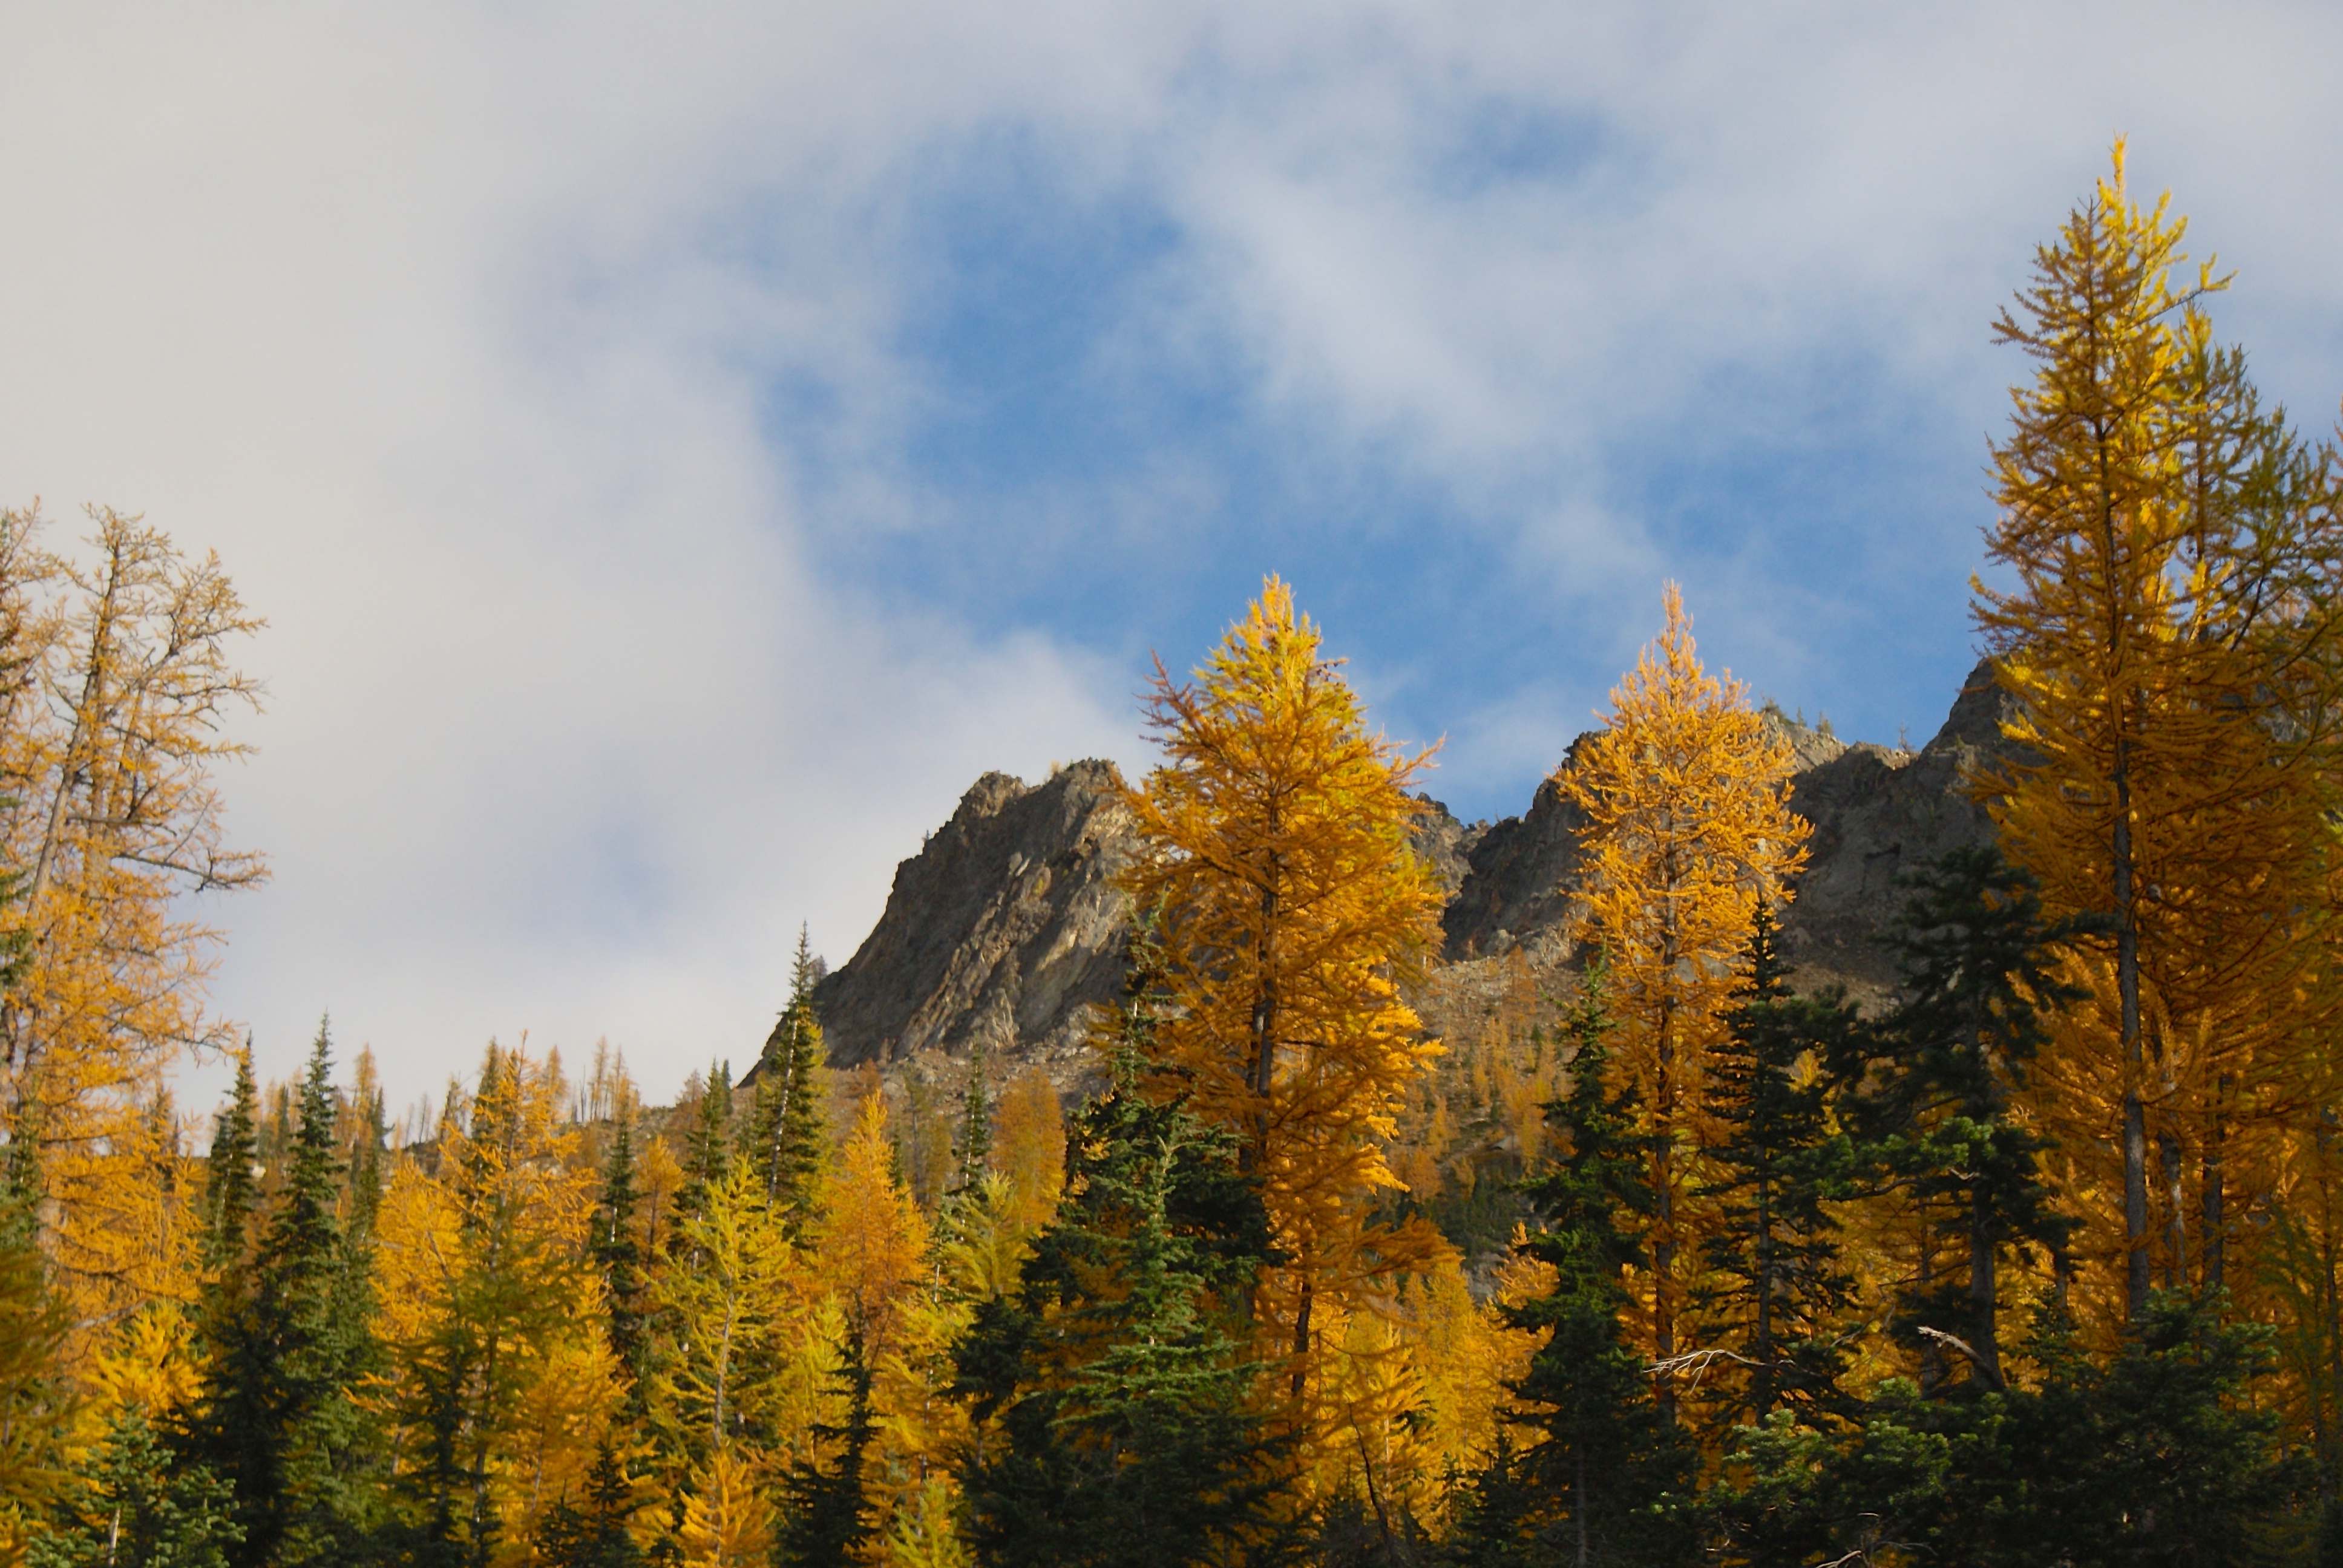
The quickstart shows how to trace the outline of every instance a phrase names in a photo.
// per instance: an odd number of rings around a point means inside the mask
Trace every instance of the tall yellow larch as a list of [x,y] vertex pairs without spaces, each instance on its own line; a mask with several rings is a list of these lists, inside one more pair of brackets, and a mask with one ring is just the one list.
[[222,1043],[221,1026],[204,1013],[202,989],[217,938],[182,894],[251,886],[266,875],[258,857],[226,848],[212,769],[246,749],[226,729],[235,709],[255,706],[257,687],[229,664],[230,643],[258,629],[215,558],[187,560],[161,532],[107,509],[93,509],[92,562],[45,551],[36,511],[0,511],[0,859],[23,874],[17,895],[0,912],[0,936],[22,946],[23,968],[0,1007],[0,1113],[12,1135],[37,1141],[48,1215],[71,1221],[45,1238],[58,1280],[85,1320],[102,1320],[156,1292],[152,1242],[135,1208],[144,1190],[115,1153],[134,1129],[163,1071],[190,1046]]
[[1382,1227],[1368,1217],[1380,1194],[1398,1184],[1383,1154],[1403,1098],[1438,1050],[1401,994],[1434,945],[1441,891],[1407,838],[1419,806],[1406,792],[1429,759],[1407,757],[1367,730],[1360,704],[1284,583],[1273,578],[1190,684],[1172,681],[1159,664],[1148,716],[1164,759],[1128,798],[1147,845],[1122,881],[1134,907],[1153,920],[1162,951],[1163,1010],[1155,1049],[1197,1116],[1237,1133],[1244,1166],[1259,1177],[1283,1264],[1262,1272],[1254,1319],[1287,1367],[1296,1409],[1308,1410],[1327,1360],[1312,1327],[1320,1298],[1344,1311],[1446,1249],[1429,1226]]
[[[2131,201],[2120,142],[2112,173],[2037,254],[2034,280],[1996,329],[2036,362],[2035,380],[2014,388],[2011,431],[1993,447],[1999,517],[1987,534],[1988,557],[2014,586],[1973,585],[1975,617],[2016,708],[2010,754],[1980,782],[2011,856],[2038,876],[2051,913],[2090,915],[2105,934],[2076,959],[2073,976],[2094,1000],[2066,1018],[2042,1068],[2040,1105],[2069,1159],[2087,1165],[2101,1146],[2116,1151],[2107,1173],[2083,1170],[2069,1197],[2095,1223],[2085,1250],[2115,1264],[2127,1316],[2143,1311],[2161,1251],[2168,1277],[2221,1283],[2233,1221],[2227,1201],[2287,1103],[2304,1104],[2343,1000],[2323,950],[2336,872],[2326,817],[2342,717],[2334,477],[2257,398],[2237,352],[2215,348],[2197,301],[2225,284],[2204,264],[2176,291],[2186,221]],[[2114,1187],[2104,1207],[2083,1189]]]
[[395,1469],[413,1486],[462,1499],[451,1520],[458,1543],[501,1542],[499,1563],[527,1551],[528,1533],[517,1527],[558,1500],[559,1481],[585,1474],[622,1392],[602,1334],[600,1292],[584,1256],[596,1186],[594,1171],[575,1158],[578,1130],[563,1119],[568,1092],[556,1070],[491,1043],[473,1096],[451,1095],[430,1164],[412,1159],[396,1162],[377,1231],[377,1332],[391,1353],[369,1402],[388,1419]]
[[731,1444],[715,1449],[683,1498],[682,1519],[678,1533],[683,1568],[765,1568],[771,1560],[776,1523],[769,1478]]
[[1054,1213],[1063,1182],[1066,1142],[1062,1108],[1057,1090],[1042,1070],[1032,1066],[1012,1080],[1002,1093],[996,1111],[990,1164],[1011,1183],[1019,1222],[1028,1233],[1040,1228]]
[[736,1161],[724,1179],[708,1193],[704,1209],[681,1221],[670,1259],[689,1255],[696,1266],[671,1264],[658,1275],[652,1290],[668,1345],[654,1376],[656,1415],[675,1452],[701,1459],[761,1423],[762,1373],[778,1361],[773,1342],[794,1302],[798,1261],[782,1231],[781,1217],[764,1202],[762,1181],[745,1161]]
[[1757,901],[1786,900],[1789,880],[1804,865],[1809,826],[1788,809],[1793,759],[1788,747],[1749,707],[1745,685],[1703,668],[1676,584],[1664,587],[1664,629],[1614,690],[1603,729],[1582,740],[1554,777],[1564,797],[1584,815],[1579,836],[1584,901],[1576,932],[1602,961],[1618,1028],[1614,1070],[1637,1091],[1643,1131],[1652,1136],[1651,1179],[1658,1205],[1646,1239],[1650,1351],[1661,1360],[1677,1353],[1676,1322],[1701,1231],[1693,1178],[1697,1148],[1710,1136],[1705,1084],[1706,1053],[1722,1038],[1734,970]]
[[819,1262],[823,1282],[839,1298],[851,1327],[861,1335],[867,1355],[875,1361],[892,1344],[909,1304],[906,1292],[925,1275],[930,1239],[929,1224],[910,1192],[893,1176],[894,1156],[883,1093],[863,1099],[839,1161],[823,1183],[820,1221],[809,1249]]

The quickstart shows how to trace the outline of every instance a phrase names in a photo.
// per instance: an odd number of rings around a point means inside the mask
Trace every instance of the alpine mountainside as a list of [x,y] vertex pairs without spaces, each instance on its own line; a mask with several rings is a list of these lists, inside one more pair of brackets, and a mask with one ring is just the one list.
[[[976,1048],[995,1062],[1040,1065],[1064,1089],[1093,1071],[1092,1007],[1121,995],[1127,920],[1112,880],[1138,851],[1141,841],[1114,764],[1095,759],[1059,769],[1036,785],[994,771],[979,779],[917,856],[900,863],[882,917],[850,961],[824,977],[813,992],[836,1067],[965,1058]],[[1990,822],[1963,785],[1983,754],[1999,746],[2004,698],[1982,662],[1965,681],[1939,732],[1918,750],[1839,739],[1768,706],[1764,714],[1797,759],[1791,805],[1813,826],[1809,859],[1783,920],[1782,949],[1802,990],[1843,983],[1855,996],[1876,999],[1888,988],[1895,964],[1882,940],[1896,904],[1898,874],[1991,836]],[[1522,817],[1467,825],[1427,797],[1413,838],[1445,889],[1442,959],[1432,989],[1472,990],[1475,972],[1520,954],[1534,975],[1572,966],[1579,956],[1571,939],[1583,817],[1548,778]],[[1426,1015],[1443,1016],[1435,995]]]

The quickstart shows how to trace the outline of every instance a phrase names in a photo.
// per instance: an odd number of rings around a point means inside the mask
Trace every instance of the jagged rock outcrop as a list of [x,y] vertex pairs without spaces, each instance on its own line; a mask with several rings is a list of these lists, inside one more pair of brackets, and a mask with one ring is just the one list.
[[1993,834],[1989,819],[1966,790],[1965,782],[1981,763],[2006,749],[1999,729],[2008,701],[1982,661],[1970,674],[1940,732],[1916,754],[1861,744],[1845,748],[1797,775],[1792,805],[1815,826],[1806,869],[1784,924],[1784,954],[1801,970],[1796,982],[1807,988],[1835,979],[1860,994],[1877,994],[1894,980],[1894,959],[1881,940],[1900,896],[1893,885],[1898,874],[1959,846],[1986,841]]
[[833,1066],[889,1063],[933,1052],[962,1058],[979,1039],[993,1060],[1037,1060],[1067,1083],[1084,1069],[1089,1004],[1119,997],[1123,970],[1121,907],[1111,881],[1138,841],[1113,763],[1078,761],[1034,787],[1002,773],[987,773],[965,794],[953,816],[898,872],[881,920],[850,961],[819,981],[814,993]]
[[[1112,763],[1085,760],[1033,787],[998,772],[982,777],[919,855],[900,865],[882,919],[850,962],[823,979],[815,990],[834,1064],[892,1063],[935,1053],[960,1059],[979,1039],[993,1060],[1040,1063],[1066,1089],[1087,1075],[1090,1003],[1113,1001],[1121,992],[1123,920],[1111,879],[1139,849]],[[1999,749],[2005,700],[1982,664],[1965,684],[1942,730],[1917,752],[1841,740],[1769,711],[1797,759],[1792,805],[1814,824],[1809,861],[1785,923],[1784,944],[1805,988],[1841,981],[1861,996],[1878,996],[1893,980],[1893,959],[1880,940],[1896,902],[1895,877],[1908,867],[1990,835],[1990,824],[1962,785],[1985,753]],[[1547,779],[1523,817],[1468,826],[1428,799],[1413,838],[1450,893],[1443,921],[1443,956],[1452,966],[1503,958],[1519,948],[1537,970],[1568,963],[1581,815]]]

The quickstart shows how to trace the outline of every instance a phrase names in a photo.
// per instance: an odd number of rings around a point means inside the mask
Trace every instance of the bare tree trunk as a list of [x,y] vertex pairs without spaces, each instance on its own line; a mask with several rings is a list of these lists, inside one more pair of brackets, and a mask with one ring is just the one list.
[[2202,1211],[2202,1284],[2207,1292],[2218,1291],[2225,1286],[2225,1233],[2226,1224],[2224,1187],[2223,1106],[2228,1081],[2227,1073],[2216,1076],[2206,1124],[2200,1180]]
[[1973,1350],[1981,1370],[1996,1387],[2004,1382],[1997,1342],[1996,1278],[1996,1250],[1991,1228],[1992,1194],[1989,1183],[1980,1181],[1971,1188],[1969,1295],[1972,1312]]
[[2177,1139],[2169,1133],[2159,1132],[2157,1141],[2166,1188],[2167,1219],[2165,1242],[2167,1255],[2166,1283],[2167,1290],[2181,1287],[2187,1276],[2183,1150]]
[[2113,889],[2117,922],[2117,974],[2120,1009],[2120,1033],[2127,1070],[2122,1126],[2127,1254],[2127,1316],[2136,1322],[2145,1315],[2152,1282],[2148,1247],[2147,1158],[2144,1105],[2140,1090],[2144,1068],[2137,929],[2134,889],[2135,867],[2131,829],[2127,741],[2118,737],[2114,774]]

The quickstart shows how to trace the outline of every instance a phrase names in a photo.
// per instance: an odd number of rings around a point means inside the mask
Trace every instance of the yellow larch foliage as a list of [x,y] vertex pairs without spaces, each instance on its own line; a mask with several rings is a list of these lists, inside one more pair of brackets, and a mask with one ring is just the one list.
[[866,1353],[874,1362],[893,1344],[907,1309],[909,1290],[925,1276],[930,1237],[929,1224],[908,1189],[895,1179],[884,1094],[865,1096],[836,1167],[823,1182],[821,1218],[809,1250],[818,1260],[824,1285],[838,1295],[850,1323],[862,1335]]
[[159,531],[107,509],[93,509],[89,560],[45,551],[37,511],[0,511],[0,861],[21,872],[19,894],[0,910],[0,936],[22,944],[23,967],[0,1010],[0,1119],[37,1147],[46,1214],[57,1222],[43,1239],[57,1280],[82,1322],[104,1322],[166,1289],[152,1221],[153,1130],[138,1127],[168,1066],[188,1048],[226,1042],[202,1000],[218,937],[181,894],[249,886],[266,876],[259,858],[226,848],[211,769],[245,749],[224,728],[232,710],[255,706],[256,687],[229,665],[228,644],[258,629],[214,558],[189,561]]
[[1028,1234],[1044,1225],[1054,1213],[1063,1183],[1066,1140],[1061,1103],[1056,1089],[1043,1070],[1032,1066],[1011,1081],[1003,1091],[995,1113],[990,1166],[1008,1179],[1015,1194],[1017,1221]]
[[1759,900],[1785,900],[1788,881],[1803,866],[1810,827],[1788,809],[1792,753],[1749,707],[1745,685],[1703,668],[1676,584],[1664,587],[1664,628],[1614,690],[1603,729],[1582,740],[1554,777],[1563,796],[1585,816],[1579,834],[1584,905],[1577,934],[1600,955],[1618,1029],[1614,1070],[1638,1092],[1640,1131],[1654,1137],[1651,1175],[1658,1204],[1645,1243],[1650,1267],[1640,1282],[1649,1318],[1649,1349],[1659,1358],[1674,1354],[1676,1322],[1703,1227],[1694,1182],[1695,1150],[1709,1138],[1705,1081],[1708,1051],[1722,1039],[1735,960]]
[[654,1373],[654,1405],[659,1424],[676,1452],[702,1455],[764,1425],[762,1371],[779,1362],[779,1340],[806,1303],[806,1271],[786,1237],[781,1218],[765,1201],[762,1181],[746,1162],[735,1162],[726,1178],[709,1191],[701,1211],[680,1222],[668,1266],[655,1278],[654,1298],[669,1347]]
[[888,1568],[973,1568],[974,1557],[960,1538],[957,1527],[959,1490],[945,1478],[930,1478],[896,1507],[878,1560]]
[[2336,478],[2258,400],[2238,352],[2216,347],[2197,300],[2226,284],[2202,264],[2187,287],[2172,286],[2187,221],[2131,201],[2120,142],[2111,173],[2036,256],[2034,280],[1996,329],[2036,362],[2035,380],[2014,388],[2011,431],[1993,447],[1999,517],[1987,535],[1988,558],[2015,581],[2006,591],[1973,580],[1974,613],[2016,706],[2009,755],[1980,782],[2011,857],[2038,876],[2051,913],[2089,915],[2100,931],[2069,974],[2094,1000],[2061,1020],[2033,1102],[2077,1170],[2065,1197],[2085,1218],[2086,1285],[2137,1315],[2158,1270],[2167,1281],[2249,1285],[2253,1271],[2227,1268],[2228,1245],[2251,1238],[2238,1218],[2275,1177],[2281,1123],[2327,1092],[2324,1043],[2343,1014],[2343,994],[2328,955],[2338,871],[2326,816],[2343,705],[2338,666]]
[[[900,1520],[941,1503],[947,1506],[959,1493],[955,1468],[972,1439],[972,1425],[967,1403],[950,1393],[958,1374],[951,1351],[975,1315],[970,1302],[937,1292],[930,1286],[912,1296],[891,1344],[872,1364],[873,1443],[866,1460],[866,1489],[881,1520]],[[933,1543],[935,1521],[913,1529],[911,1539]]]
[[1321,1298],[1338,1312],[1382,1290],[1392,1273],[1424,1266],[1447,1249],[1430,1226],[1380,1227],[1367,1218],[1379,1192],[1400,1184],[1383,1158],[1401,1101],[1438,1050],[1400,994],[1434,945],[1441,890],[1407,839],[1419,805],[1406,792],[1429,759],[1406,757],[1366,729],[1362,708],[1286,585],[1273,577],[1190,685],[1172,681],[1159,663],[1148,714],[1164,760],[1128,799],[1147,844],[1122,883],[1161,942],[1165,1009],[1155,1048],[1200,1118],[1236,1132],[1245,1167],[1258,1175],[1283,1264],[1263,1271],[1254,1308],[1266,1349],[1286,1358],[1292,1395],[1302,1409],[1320,1404],[1326,1358],[1312,1330]]
[[429,1464],[433,1421],[459,1416],[454,1462],[480,1498],[479,1511],[459,1522],[467,1542],[495,1540],[496,1563],[525,1563],[537,1518],[586,1474],[620,1398],[620,1380],[603,1337],[601,1288],[583,1261],[596,1179],[575,1158],[578,1131],[563,1119],[568,1090],[555,1067],[491,1043],[469,1102],[453,1091],[431,1159],[396,1161],[376,1231],[377,1329],[390,1354],[367,1400],[388,1417],[395,1466],[405,1473]]
[[777,1515],[769,1498],[773,1479],[735,1444],[716,1447],[683,1497],[682,1519],[678,1533],[684,1568],[765,1568],[771,1559]]

